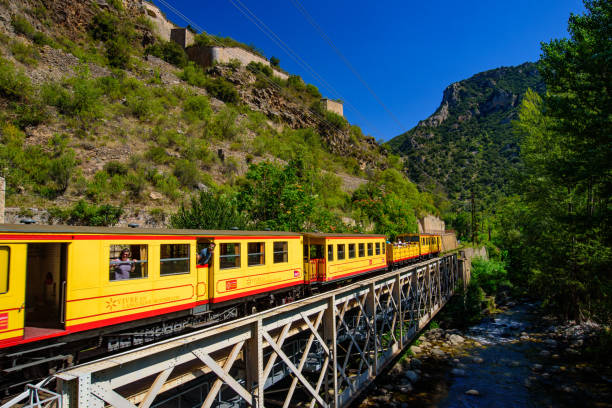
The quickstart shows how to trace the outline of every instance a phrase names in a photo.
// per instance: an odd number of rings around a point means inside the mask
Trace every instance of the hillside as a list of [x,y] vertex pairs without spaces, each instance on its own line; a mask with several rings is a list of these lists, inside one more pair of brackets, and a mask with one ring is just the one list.
[[[39,222],[102,223],[110,224],[136,222],[142,225],[167,225],[168,217],[199,192],[242,196],[257,183],[253,176],[264,170],[276,174],[310,200],[311,206],[303,225],[311,229],[328,227],[366,229],[379,228],[374,220],[384,218],[377,209],[386,202],[388,193],[376,184],[381,178],[394,183],[391,192],[405,191],[402,201],[410,204],[410,217],[437,212],[430,198],[418,192],[400,172],[402,162],[339,115],[323,110],[318,89],[291,74],[286,80],[274,77],[266,66],[233,61],[204,69],[190,61],[181,47],[160,37],[141,0],[83,1],[7,0],[0,3],[0,170],[7,180],[7,218],[33,217]],[[218,43],[250,49],[234,40],[201,33],[195,37],[198,44]],[[244,227],[270,225],[260,220],[250,220]],[[374,199],[375,207],[364,208],[364,198]],[[240,210],[247,214],[253,209],[243,205]],[[106,215],[93,218],[100,211]]]
[[519,66],[498,68],[477,74],[468,79],[452,84],[445,89],[440,106],[430,117],[420,122],[416,127],[388,141],[393,150],[407,156],[407,171],[411,180],[429,186],[442,186],[452,200],[466,201],[470,196],[473,187],[480,198],[492,200],[497,195],[507,193],[512,172],[520,166],[517,136],[512,131],[512,120],[517,119],[518,109],[526,90],[530,88],[540,93],[544,92],[544,84],[534,63],[525,63]]

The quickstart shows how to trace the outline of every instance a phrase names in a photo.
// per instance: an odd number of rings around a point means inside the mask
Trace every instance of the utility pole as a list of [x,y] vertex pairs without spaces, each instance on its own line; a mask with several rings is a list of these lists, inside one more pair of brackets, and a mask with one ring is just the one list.
[[472,218],[471,222],[472,226],[472,243],[474,244],[476,240],[476,232],[475,227],[476,229],[475,222],[475,199],[473,190],[472,189],[471,198],[471,206]]

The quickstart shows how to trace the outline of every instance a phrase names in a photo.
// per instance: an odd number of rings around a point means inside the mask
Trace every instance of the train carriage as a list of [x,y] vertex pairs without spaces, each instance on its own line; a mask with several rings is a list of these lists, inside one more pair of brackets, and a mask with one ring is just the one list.
[[304,278],[302,260],[302,235],[297,233],[279,232],[241,232],[231,236],[214,236],[209,238],[217,244],[214,254],[213,268],[209,274],[211,283],[210,300],[212,305],[233,303],[254,300],[259,296],[268,296],[272,294],[281,292],[286,293],[294,292],[289,298],[296,298],[304,283]]
[[364,234],[353,235],[345,234],[304,233],[304,244],[305,282],[310,283],[322,283],[335,282],[386,268],[385,247],[386,240],[384,235]]
[[[295,286],[301,290],[304,281],[301,258],[301,235],[295,233],[116,228],[95,228],[83,227],[3,225],[0,229],[0,348],[89,331],[89,336],[101,335],[151,323],[211,312],[210,308],[219,308],[236,301],[242,302]],[[218,246],[211,264],[195,265],[200,246],[215,242]],[[123,252],[130,253],[125,259],[121,258]]]

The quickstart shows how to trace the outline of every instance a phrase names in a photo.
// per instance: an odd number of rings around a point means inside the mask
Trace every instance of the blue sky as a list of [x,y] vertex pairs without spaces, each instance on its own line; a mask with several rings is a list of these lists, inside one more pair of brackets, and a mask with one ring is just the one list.
[[[284,69],[318,86],[324,96],[345,99],[345,115],[350,122],[361,126],[365,133],[385,141],[408,130],[433,113],[440,103],[444,88],[450,84],[486,70],[538,60],[540,53],[540,42],[567,36],[567,22],[570,12],[582,13],[584,8],[581,0],[447,1],[394,1],[252,0],[226,0],[206,1],[164,0],[209,33],[232,37],[240,41],[257,46],[267,57],[276,56]],[[244,5],[334,89],[328,87],[294,60],[241,13],[232,3]],[[301,4],[361,76],[386,107],[382,106],[310,24],[293,4]],[[153,0],[177,25],[186,26],[185,22],[157,0]]]

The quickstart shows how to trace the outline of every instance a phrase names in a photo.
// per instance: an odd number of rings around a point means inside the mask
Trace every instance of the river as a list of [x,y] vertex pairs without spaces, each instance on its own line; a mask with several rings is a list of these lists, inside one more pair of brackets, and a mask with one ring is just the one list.
[[[539,306],[534,303],[524,303],[517,305],[511,303],[509,308],[464,331],[435,329],[425,333],[413,348],[418,364],[411,363],[408,368],[406,361],[399,363],[371,387],[366,398],[357,405],[362,408],[379,406],[414,407],[583,407],[612,407],[612,388],[609,360],[606,367],[593,367],[581,359],[581,349],[592,335],[593,327],[582,325],[560,325],[541,314]],[[419,380],[411,381],[412,391],[406,392],[406,378],[410,378],[417,374]],[[402,364],[402,371],[397,368]]]

